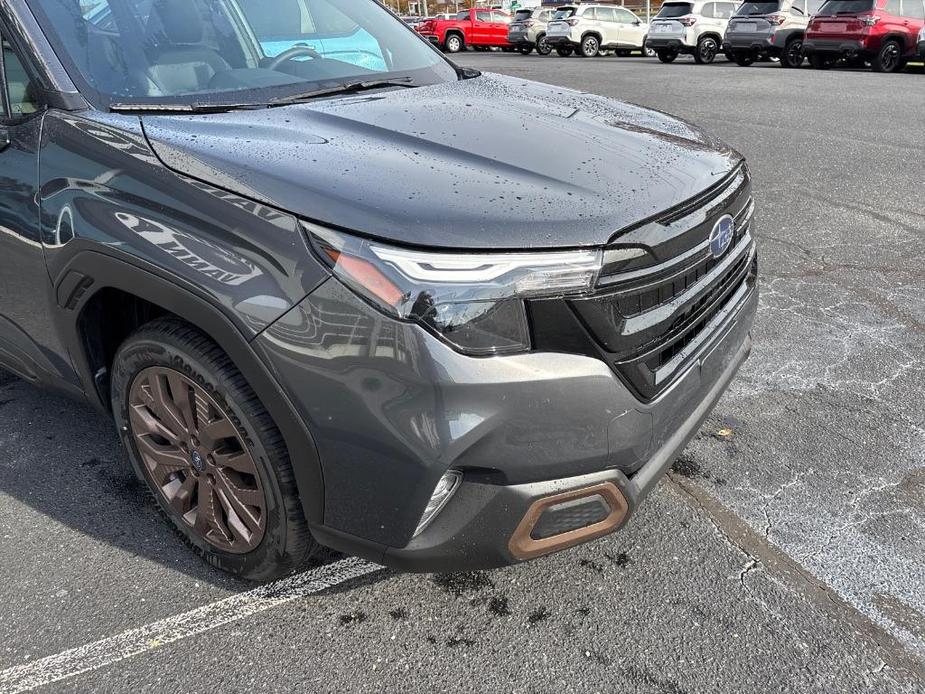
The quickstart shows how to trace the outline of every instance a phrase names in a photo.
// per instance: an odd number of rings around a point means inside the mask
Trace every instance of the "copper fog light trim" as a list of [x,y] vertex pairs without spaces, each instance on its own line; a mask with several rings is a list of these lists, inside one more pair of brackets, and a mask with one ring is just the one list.
[[[532,504],[511,538],[509,545],[510,552],[517,560],[527,560],[570,547],[607,535],[616,529],[626,517],[629,511],[628,503],[620,490],[612,482],[605,482],[596,485],[539,499]],[[610,507],[611,513],[603,520],[588,526],[543,539],[536,540],[531,537],[531,533],[544,512],[552,506],[596,495],[602,497]]]

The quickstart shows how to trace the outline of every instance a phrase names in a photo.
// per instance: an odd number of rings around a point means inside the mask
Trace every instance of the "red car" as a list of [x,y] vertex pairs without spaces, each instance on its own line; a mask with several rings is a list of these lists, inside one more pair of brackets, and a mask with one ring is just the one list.
[[454,19],[446,20],[435,19],[426,21],[416,27],[417,31],[430,41],[449,53],[456,53],[468,47],[483,48],[497,47],[509,48],[508,33],[511,20],[510,15],[499,10],[483,9],[472,9],[459,12]]
[[915,57],[917,36],[925,24],[925,7],[922,0],[828,0],[811,20],[802,47],[814,68],[825,69],[844,57],[850,62],[870,62],[874,72],[893,72],[901,70],[909,59]]

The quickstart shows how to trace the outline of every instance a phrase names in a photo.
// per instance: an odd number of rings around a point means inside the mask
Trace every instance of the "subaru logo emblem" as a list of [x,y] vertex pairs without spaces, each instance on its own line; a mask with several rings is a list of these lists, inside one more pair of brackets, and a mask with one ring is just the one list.
[[710,249],[713,256],[718,258],[725,254],[732,242],[735,234],[735,223],[733,218],[729,215],[725,215],[717,221],[710,236]]

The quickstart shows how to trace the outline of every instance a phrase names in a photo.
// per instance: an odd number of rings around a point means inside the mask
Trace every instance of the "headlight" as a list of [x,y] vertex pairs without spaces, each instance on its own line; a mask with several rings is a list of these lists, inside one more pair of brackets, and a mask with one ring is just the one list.
[[556,251],[528,253],[472,253],[411,250],[306,224],[314,246],[322,258],[347,285],[390,315],[401,320],[418,322],[465,354],[479,356],[520,352],[530,349],[530,336],[524,298],[567,296],[587,292],[592,288],[601,269],[603,253],[599,250]]

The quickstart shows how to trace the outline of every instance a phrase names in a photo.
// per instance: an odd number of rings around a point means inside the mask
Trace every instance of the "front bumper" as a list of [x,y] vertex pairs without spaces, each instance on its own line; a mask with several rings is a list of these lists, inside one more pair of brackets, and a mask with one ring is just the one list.
[[[609,482],[625,497],[626,513],[608,532],[624,524],[701,425],[749,353],[758,292],[754,284],[729,307],[690,368],[653,402],[642,403],[601,359],[573,354],[537,353],[477,360],[458,354],[418,326],[396,322],[376,312],[333,278],[257,339],[281,383],[311,428],[322,463],[325,488],[324,524],[312,527],[317,539],[327,546],[408,571],[445,571],[495,567],[517,562],[510,541],[533,503],[550,495]],[[450,467],[464,472],[464,482],[446,508],[420,536],[411,538],[437,481]]]

